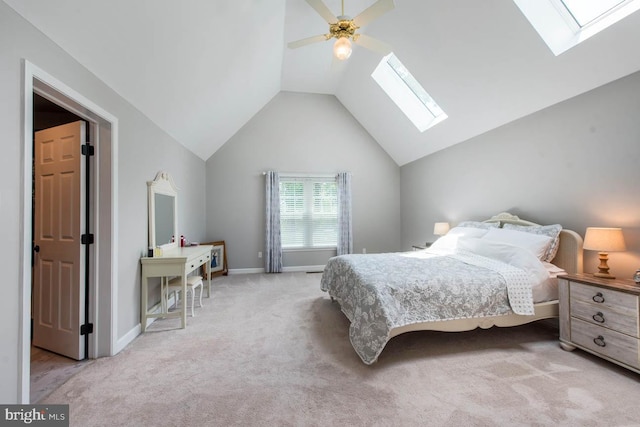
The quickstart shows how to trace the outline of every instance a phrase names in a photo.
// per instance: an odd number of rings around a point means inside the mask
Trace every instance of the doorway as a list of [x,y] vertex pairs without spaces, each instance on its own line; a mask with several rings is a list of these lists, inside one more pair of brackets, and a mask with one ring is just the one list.
[[86,268],[86,253],[77,234],[84,232],[90,233],[91,224],[84,224],[93,197],[84,175],[90,176],[91,167],[86,166],[93,158],[83,162],[81,154],[81,145],[90,138],[91,129],[88,122],[34,92],[33,97],[34,164],[32,215],[32,236],[34,247],[32,262],[32,302],[30,388],[30,402],[35,404],[86,365],[88,350],[88,341],[79,334],[80,325],[86,321],[84,307],[88,296],[86,278],[80,271]]
[[88,336],[88,358],[114,355],[119,351],[116,330],[117,308],[117,288],[115,284],[117,269],[117,258],[115,252],[117,245],[117,140],[118,119],[71,88],[28,61],[24,60],[23,101],[23,119],[22,212],[24,219],[21,226],[21,289],[19,347],[19,373],[18,394],[20,403],[30,403],[31,334],[32,296],[31,290],[32,274],[31,268],[32,244],[32,176],[34,154],[33,149],[34,116],[33,105],[34,93],[88,122],[97,148],[94,180],[91,184],[94,195],[92,223],[96,242],[89,260],[91,274],[89,278],[90,288],[88,302],[89,321],[95,325],[94,332]]

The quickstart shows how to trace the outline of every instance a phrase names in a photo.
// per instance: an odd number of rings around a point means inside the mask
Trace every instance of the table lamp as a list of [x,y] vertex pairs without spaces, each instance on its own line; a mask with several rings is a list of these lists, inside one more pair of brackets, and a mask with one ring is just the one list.
[[434,232],[433,230],[434,235],[442,236],[443,235],[447,234],[450,228],[449,223],[445,222],[436,222],[434,225]]
[[626,250],[624,239],[621,228],[588,227],[586,230],[583,248],[587,250],[594,250],[599,252],[599,259],[600,263],[598,267],[598,272],[594,273],[595,277],[614,279],[615,277],[609,273],[609,268],[607,263],[608,259],[608,252],[621,251]]

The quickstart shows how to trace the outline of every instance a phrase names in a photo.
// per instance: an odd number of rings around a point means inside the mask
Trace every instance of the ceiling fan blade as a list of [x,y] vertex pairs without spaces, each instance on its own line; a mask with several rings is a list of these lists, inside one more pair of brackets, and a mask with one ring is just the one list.
[[365,26],[372,21],[390,10],[394,9],[395,5],[393,0],[378,0],[378,1],[366,9],[353,19],[354,22],[357,27],[361,27]]
[[358,45],[383,55],[387,55],[392,51],[392,47],[388,44],[369,36],[364,34],[360,34],[356,41],[355,39],[353,43],[359,44]]
[[322,0],[305,0],[318,14],[322,16],[322,17],[327,23],[332,24],[338,22],[337,18],[324,3]]
[[294,49],[317,42],[326,41],[327,39],[325,35],[319,35],[315,36],[303,39],[288,43],[288,45],[287,45],[290,49]]

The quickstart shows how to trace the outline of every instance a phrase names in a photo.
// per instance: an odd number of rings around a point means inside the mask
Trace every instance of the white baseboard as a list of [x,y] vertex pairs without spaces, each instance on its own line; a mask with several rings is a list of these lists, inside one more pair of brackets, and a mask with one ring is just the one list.
[[[317,265],[315,266],[301,266],[283,267],[283,272],[321,272],[325,269],[325,265]],[[265,273],[264,268],[243,268],[239,269],[229,269],[227,274],[258,274]]]
[[[139,323],[135,326],[122,337],[117,340],[112,356],[117,354],[121,351],[139,335],[142,333],[141,323]],[[160,303],[153,306],[150,312],[155,314],[160,312]],[[159,318],[149,318],[145,320],[147,321],[146,328]],[[173,295],[168,301],[168,307],[170,307],[175,303]]]
[[138,324],[135,326],[122,337],[117,340],[111,356],[113,356],[117,354],[121,351],[138,336],[141,332],[141,324]]
[[316,272],[320,272],[324,271],[325,265],[318,265],[316,266],[299,266],[287,267],[283,267],[283,272],[309,272],[307,273]]
[[229,269],[228,272],[229,275],[234,274],[254,274],[265,273],[264,268],[243,268],[239,269]]

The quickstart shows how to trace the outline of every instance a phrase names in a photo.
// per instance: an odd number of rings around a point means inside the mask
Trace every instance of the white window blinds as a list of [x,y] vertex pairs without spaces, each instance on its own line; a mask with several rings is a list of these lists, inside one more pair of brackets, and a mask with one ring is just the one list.
[[338,224],[337,187],[335,177],[280,176],[280,213],[282,248],[287,249],[307,249],[336,247]]

